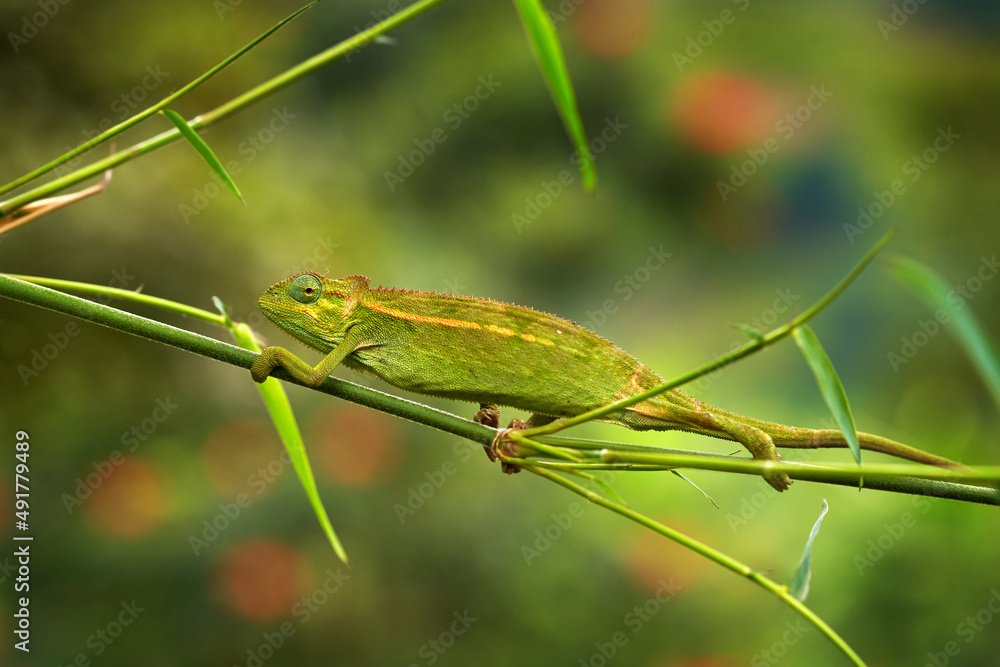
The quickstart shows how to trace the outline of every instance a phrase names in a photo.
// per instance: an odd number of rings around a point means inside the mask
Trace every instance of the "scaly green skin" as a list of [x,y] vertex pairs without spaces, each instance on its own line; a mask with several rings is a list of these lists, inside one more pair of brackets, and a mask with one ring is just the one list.
[[[333,280],[314,272],[303,272],[271,287],[260,297],[259,307],[271,321],[300,341],[326,355],[315,368],[281,347],[267,347],[250,369],[254,381],[263,382],[276,367],[283,367],[296,379],[316,387],[339,365],[372,374],[399,388],[428,395],[475,402],[482,406],[476,420],[497,427],[499,406],[510,406],[534,413],[528,425],[540,425],[556,418],[577,415],[663,384],[662,378],[612,343],[567,320],[524,307],[477,298],[370,287],[368,279],[359,275]],[[608,416],[602,420],[637,430],[683,430],[740,442],[758,460],[777,460],[776,446],[794,448],[848,447],[840,431],[797,428],[754,419],[708,405],[673,389]],[[946,467],[961,467],[956,463],[877,436],[859,433],[861,447],[924,463]],[[785,473],[764,475],[777,490],[785,490],[791,482]]]

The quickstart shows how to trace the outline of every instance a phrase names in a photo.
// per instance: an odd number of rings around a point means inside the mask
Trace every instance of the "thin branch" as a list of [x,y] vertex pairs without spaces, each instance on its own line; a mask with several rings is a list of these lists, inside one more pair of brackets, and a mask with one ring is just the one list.
[[[217,360],[248,370],[257,356],[244,349],[160,322],[0,274],[0,296],[48,309]],[[444,431],[484,445],[490,444],[496,434],[495,430],[447,412],[330,376],[315,390],[367,407]],[[631,462],[598,461],[587,465],[579,465],[580,469],[611,468],[634,465],[636,469],[650,469],[638,457],[644,456],[659,457],[649,462],[663,469],[667,460],[676,467],[719,469],[747,474],[760,474],[762,464],[747,459],[634,445],[615,448],[612,443],[592,442],[550,435],[546,440],[558,447],[566,448],[567,443],[573,443],[569,450],[585,458],[598,448],[611,451],[617,457],[637,457]],[[999,505],[995,491],[950,482],[893,476],[878,480],[866,476],[866,486],[891,491]],[[856,486],[859,469],[841,472],[791,465],[799,478],[826,483]],[[162,306],[155,297],[142,297],[132,292],[103,287],[100,292]],[[286,382],[305,386],[278,368],[273,375]],[[524,465],[552,465],[537,461],[524,459]]]
[[509,437],[517,440],[534,435],[555,433],[568,427],[600,418],[646,400],[654,396],[683,385],[743,358],[786,337],[797,327],[805,323],[832,303],[864,270],[895,235],[897,228],[892,228],[882,236],[842,280],[835,285],[831,290],[806,310],[787,323],[756,339],[691,371],[654,388],[572,417],[560,419],[540,427],[510,432]]
[[671,528],[625,506],[597,494],[576,483],[550,471],[529,466],[528,471],[554,482],[596,504],[610,510],[683,546],[717,563],[760,586],[780,599],[809,621],[816,628],[856,665],[865,664],[858,654],[823,620],[803,603],[789,593],[787,586],[779,584],[766,576],[741,562],[685,534]]
[[[231,115],[276,92],[340,57],[373,41],[380,36],[431,8],[443,0],[420,0],[412,5],[371,27],[310,58],[216,108],[189,121],[188,125],[197,132]],[[0,204],[0,218],[24,205],[57,192],[173,142],[183,136],[176,128],[157,135],[117,153],[29,191]]]
[[[55,311],[230,364],[248,370],[257,355],[249,351],[224,342],[137,315],[0,274],[0,295],[8,298]],[[440,410],[329,376],[316,390],[368,407],[391,414],[484,444],[489,444],[496,434],[495,430]],[[284,381],[304,386],[281,369],[271,374]]]

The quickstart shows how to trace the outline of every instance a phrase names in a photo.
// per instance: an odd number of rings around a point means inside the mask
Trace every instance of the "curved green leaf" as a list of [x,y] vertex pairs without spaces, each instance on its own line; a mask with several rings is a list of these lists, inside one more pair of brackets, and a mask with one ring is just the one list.
[[555,27],[540,0],[514,0],[523,24],[532,51],[580,160],[580,166],[585,190],[592,191],[596,185],[596,170],[577,105],[575,94]]
[[181,115],[171,109],[161,109],[161,113],[165,115],[175,126],[181,134],[194,148],[203,159],[212,169],[217,174],[245,205],[245,200],[236,185],[212,150],[202,138],[190,126]]
[[965,349],[995,402],[1000,409],[1000,357],[989,335],[983,328],[969,306],[966,298],[959,294],[952,285],[930,268],[910,258],[897,256],[890,259],[888,270],[891,276],[925,302],[934,312],[935,318],[942,326],[953,321],[955,326],[948,328]]
[[[280,381],[274,378],[269,378],[257,386],[277,431],[288,452],[297,474],[318,519],[336,555],[347,565],[348,557],[333,528],[319,495],[300,431],[286,393]],[[224,315],[227,325],[238,345],[246,349],[259,353],[261,348],[248,325],[234,322],[229,318],[226,308],[217,298],[213,298],[216,306]]]
[[820,514],[813,526],[806,544],[798,567],[788,585],[789,593],[798,600],[804,602],[808,594],[811,575],[811,551],[813,542],[819,531],[822,522],[828,511],[828,503],[824,498]]
[[809,325],[800,325],[792,330],[793,336],[816,378],[823,397],[845,438],[857,462],[861,462],[860,448],[855,423],[846,394],[831,361]]

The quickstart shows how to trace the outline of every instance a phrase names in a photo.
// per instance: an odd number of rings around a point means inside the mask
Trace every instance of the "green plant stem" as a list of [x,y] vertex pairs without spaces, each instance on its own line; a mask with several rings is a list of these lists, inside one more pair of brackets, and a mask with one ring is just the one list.
[[[243,368],[248,370],[257,355],[247,350],[224,342],[87,300],[0,274],[0,295],[5,297],[65,314]],[[497,432],[487,427],[440,410],[335,378],[330,377],[316,390],[368,407],[391,414],[484,444],[489,444]],[[302,385],[281,369],[272,374],[285,382]]]
[[875,258],[885,245],[892,239],[896,232],[896,228],[892,228],[878,241],[872,247],[843,279],[826,294],[809,308],[787,323],[752,341],[695,369],[657,387],[576,416],[560,419],[544,426],[512,433],[512,435],[529,436],[555,433],[571,426],[597,419],[635,404],[649,399],[653,396],[680,386],[734,362],[778,341],[787,336],[797,327],[807,322],[824,309],[848,287]]
[[688,451],[661,449],[657,452],[626,452],[604,451],[598,459],[586,458],[576,461],[554,461],[515,457],[502,457],[505,462],[524,467],[532,465],[557,470],[617,470],[658,471],[680,469],[698,469],[747,475],[759,476],[766,470],[784,471],[793,479],[858,488],[859,478],[864,477],[866,489],[950,499],[989,505],[1000,505],[1000,492],[992,486],[980,486],[962,483],[966,481],[996,484],[1000,477],[1000,467],[987,467],[978,469],[972,473],[961,473],[923,466],[904,464],[867,465],[860,467],[855,464],[806,464],[791,462],[763,462],[748,458]]
[[67,290],[125,300],[167,310],[229,328],[231,321],[220,313],[215,313],[166,299],[148,295],[135,291],[81,282],[33,276],[28,276],[13,274],[1,274],[26,282],[51,288]]
[[760,586],[780,599],[801,615],[816,628],[856,665],[865,665],[860,657],[835,631],[810,609],[788,592],[787,586],[781,585],[733,558],[705,544],[618,503],[604,497],[549,470],[528,466],[528,471],[554,482],[596,504],[610,510],[683,546],[717,563]]
[[[0,274],[0,296],[48,309],[224,362],[248,370],[257,355],[242,348],[117,309]],[[763,464],[746,459],[703,453],[546,435],[544,440],[583,462],[563,464],[583,470],[628,468],[638,470],[667,469],[673,467],[704,468],[759,475]],[[447,412],[335,378],[329,377],[317,390],[358,404],[450,433],[484,445],[490,444],[496,434],[495,430]],[[887,477],[872,481],[867,487],[898,492],[992,504],[998,504],[996,491],[946,482],[905,477]],[[224,324],[220,315],[134,292],[110,287],[50,279],[32,278],[32,280],[129,300],[184,313],[217,324]],[[790,470],[800,479],[855,486],[859,468],[841,472],[811,467],[789,465]],[[606,461],[594,456],[594,450],[609,452],[620,458],[645,455],[654,460]],[[555,466],[555,463],[524,459],[510,459],[517,464]],[[284,381],[304,386],[279,368],[274,374]],[[520,431],[511,436],[520,440]]]
[[231,64],[279,29],[320,1],[314,0],[273,26],[217,65],[186,85],[152,106],[112,127],[56,159],[32,171],[0,188],[0,195],[8,192],[54,169],[148,118],[200,85]]
[[[362,47],[389,31],[431,8],[444,0],[419,0],[412,5],[371,27],[308,59],[218,107],[189,121],[188,126],[197,131],[216,123],[287,86],[349,52]],[[20,195],[0,204],[0,217],[4,217],[26,204],[44,198],[94,176],[101,175],[107,170],[163,147],[182,137],[177,128],[162,133]]]

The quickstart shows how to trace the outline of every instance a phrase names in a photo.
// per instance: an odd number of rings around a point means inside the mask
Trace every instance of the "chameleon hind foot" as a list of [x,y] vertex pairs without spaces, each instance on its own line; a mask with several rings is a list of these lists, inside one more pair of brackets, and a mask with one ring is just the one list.
[[[500,456],[503,436],[511,430],[520,430],[527,427],[526,423],[515,418],[506,429],[499,430],[499,406],[495,404],[480,404],[480,409],[473,417],[474,421],[494,429],[498,429],[490,445],[484,445],[484,451],[492,463],[500,460]],[[520,467],[501,461],[501,471],[508,474],[520,473]],[[504,455],[509,456],[513,452],[503,451]]]
[[[513,419],[507,428],[498,431],[491,444],[488,453],[493,460],[500,460],[502,454],[505,456],[514,456],[515,454],[511,449],[512,443],[504,443],[503,440],[505,435],[511,431],[518,430],[522,430],[529,427],[524,421],[517,419]],[[514,474],[522,471],[519,466],[501,460],[501,472],[508,474]]]

